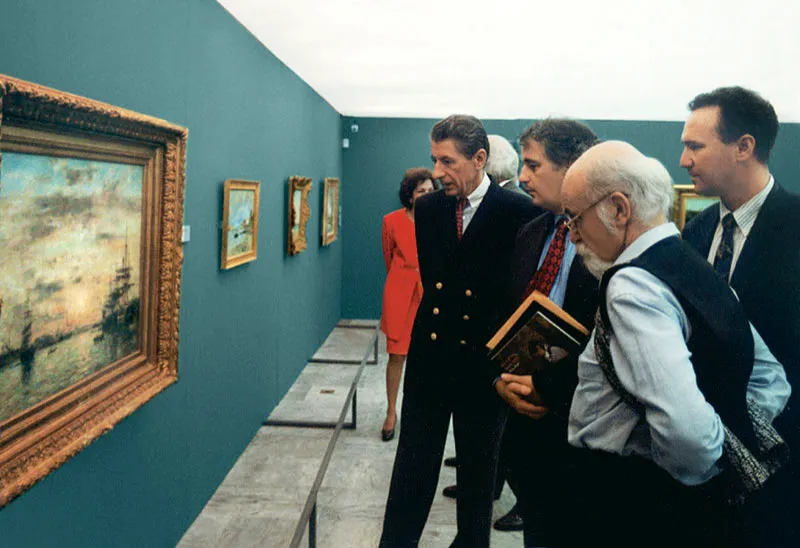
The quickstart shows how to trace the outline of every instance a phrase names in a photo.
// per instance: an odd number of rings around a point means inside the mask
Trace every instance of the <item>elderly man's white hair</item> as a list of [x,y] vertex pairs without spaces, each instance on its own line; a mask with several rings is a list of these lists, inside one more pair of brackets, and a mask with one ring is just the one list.
[[[631,215],[635,221],[648,225],[662,215],[668,218],[673,198],[673,181],[667,170],[657,159],[645,156],[631,145],[618,141],[609,141],[592,148],[606,148],[605,153],[596,155],[584,170],[587,186],[587,198],[592,202],[614,192],[621,192],[628,196],[632,207]],[[599,206],[600,219],[608,227],[612,226],[606,202]]]
[[493,178],[499,183],[510,179],[516,182],[519,168],[519,158],[516,151],[509,141],[499,135],[494,134],[488,136],[490,152],[485,168],[486,173]]

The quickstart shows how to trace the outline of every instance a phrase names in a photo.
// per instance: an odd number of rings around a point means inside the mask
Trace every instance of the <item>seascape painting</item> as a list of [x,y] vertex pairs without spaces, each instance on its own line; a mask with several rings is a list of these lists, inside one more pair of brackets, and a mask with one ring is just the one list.
[[224,186],[221,261],[221,269],[226,270],[256,260],[257,256],[258,218],[260,182],[229,179],[225,181]]
[[252,252],[254,248],[253,228],[255,224],[255,192],[246,190],[230,190],[228,238],[228,256],[234,256]]
[[139,317],[143,166],[5,151],[0,166],[0,272],[0,424],[12,417],[137,350],[139,343]]

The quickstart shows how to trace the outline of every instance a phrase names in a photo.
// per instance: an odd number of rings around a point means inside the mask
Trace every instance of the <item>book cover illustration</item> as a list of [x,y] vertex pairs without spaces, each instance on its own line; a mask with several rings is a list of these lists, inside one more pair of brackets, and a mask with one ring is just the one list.
[[581,350],[581,343],[550,320],[541,311],[537,311],[527,323],[497,351],[493,359],[504,371],[519,375],[527,375],[565,358],[572,352]]

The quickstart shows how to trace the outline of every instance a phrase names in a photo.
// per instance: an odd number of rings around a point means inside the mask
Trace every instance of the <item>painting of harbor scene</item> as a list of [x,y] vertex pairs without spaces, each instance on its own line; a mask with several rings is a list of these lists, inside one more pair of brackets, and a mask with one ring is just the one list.
[[254,192],[243,190],[232,190],[230,194],[230,222],[228,234],[228,247],[229,255],[233,256],[248,253],[253,250],[253,229],[255,218],[254,199],[255,195]]
[[255,260],[257,255],[258,217],[260,183],[254,181],[232,180],[226,180],[224,184],[222,249],[221,268],[228,269]]
[[0,168],[0,299],[0,424],[21,412],[132,353],[139,347],[139,315],[143,167],[136,165],[4,151]]

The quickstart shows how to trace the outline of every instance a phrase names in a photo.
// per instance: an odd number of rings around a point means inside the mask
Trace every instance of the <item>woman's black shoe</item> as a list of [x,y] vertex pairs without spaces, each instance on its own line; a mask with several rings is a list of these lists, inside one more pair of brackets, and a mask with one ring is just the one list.
[[393,428],[389,430],[381,430],[381,437],[382,441],[387,442],[392,440],[395,436],[395,429]]

